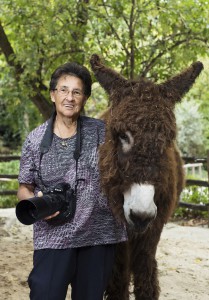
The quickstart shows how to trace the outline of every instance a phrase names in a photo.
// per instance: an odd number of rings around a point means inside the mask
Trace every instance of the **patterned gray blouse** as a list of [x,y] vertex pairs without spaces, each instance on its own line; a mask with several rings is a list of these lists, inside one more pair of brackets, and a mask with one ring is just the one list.
[[[81,117],[81,138],[82,142],[81,151],[81,155],[78,161],[78,178],[83,180],[78,183],[76,211],[73,220],[62,225],[53,226],[44,221],[37,221],[34,225],[34,248],[39,249],[50,248],[59,249],[80,247],[94,245],[117,243],[127,240],[127,236],[125,226],[118,223],[114,218],[108,205],[106,197],[101,192],[99,181],[98,158],[98,147],[104,140],[105,129],[104,124],[101,120],[85,117]],[[66,182],[70,183],[73,188],[75,185],[75,162],[73,155],[75,149],[76,135],[65,140],[65,147],[60,143],[64,140],[54,134],[52,143],[48,152],[44,154],[41,163],[41,173],[45,187],[54,187],[57,183]],[[35,186],[35,194],[43,188],[37,173],[35,170],[39,170],[40,151],[39,147],[49,121],[47,121],[32,131],[28,136],[23,146],[20,164],[19,183],[32,184]]]

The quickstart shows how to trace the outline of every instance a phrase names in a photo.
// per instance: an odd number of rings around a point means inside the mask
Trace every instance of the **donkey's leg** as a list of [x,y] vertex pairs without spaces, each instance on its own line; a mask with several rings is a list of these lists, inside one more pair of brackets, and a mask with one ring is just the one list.
[[129,283],[130,279],[129,266],[129,261],[128,244],[126,243],[121,243],[116,246],[116,251],[115,262],[111,279],[106,290],[105,295],[105,299],[108,300],[128,300],[129,298]]
[[135,256],[135,260],[133,265],[132,268],[134,280],[134,291],[135,299],[138,300],[158,300],[159,298],[160,289],[158,279],[157,261],[153,255],[143,254],[144,255],[139,255]]

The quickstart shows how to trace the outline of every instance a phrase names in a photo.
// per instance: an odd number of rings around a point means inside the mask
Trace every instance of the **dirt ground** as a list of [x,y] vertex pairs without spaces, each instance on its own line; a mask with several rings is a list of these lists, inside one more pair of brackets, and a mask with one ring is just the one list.
[[[160,300],[209,300],[209,229],[206,224],[199,224],[194,225],[191,220],[186,226],[182,226],[175,223],[168,223],[164,228],[158,248],[157,256],[159,269],[161,292]],[[33,251],[32,240],[32,226],[25,226],[19,223],[16,219],[14,209],[0,209],[0,300],[25,300],[30,299],[28,295],[29,291],[27,284],[27,277],[32,266],[32,255]]]

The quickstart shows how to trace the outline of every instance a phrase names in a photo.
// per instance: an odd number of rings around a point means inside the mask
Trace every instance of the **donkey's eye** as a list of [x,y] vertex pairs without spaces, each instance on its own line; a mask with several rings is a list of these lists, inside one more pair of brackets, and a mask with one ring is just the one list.
[[125,131],[127,132],[123,132],[119,133],[119,139],[121,143],[122,149],[122,150],[124,153],[128,153],[132,148],[134,144],[134,139],[130,131]]
[[128,143],[129,142],[129,138],[127,134],[125,132],[121,132],[120,134],[119,132],[119,139],[124,141]]

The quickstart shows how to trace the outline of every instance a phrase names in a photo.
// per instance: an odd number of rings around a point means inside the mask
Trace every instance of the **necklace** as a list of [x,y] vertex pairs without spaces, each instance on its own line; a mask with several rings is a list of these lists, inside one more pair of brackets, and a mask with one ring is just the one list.
[[[68,145],[67,141],[68,139],[68,138],[66,139],[65,139],[62,137],[60,129],[58,125],[58,122],[56,121],[57,128],[61,139],[62,139],[60,143],[62,147],[66,148]],[[77,130],[77,120],[75,124],[75,129],[71,135],[70,134],[69,139],[70,137],[74,136]]]
[[68,145],[66,140],[62,140],[60,143],[62,147],[67,148]]

